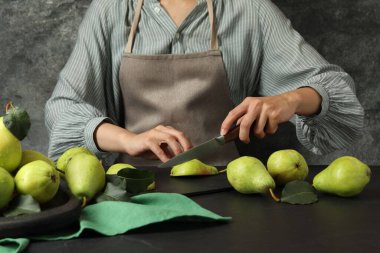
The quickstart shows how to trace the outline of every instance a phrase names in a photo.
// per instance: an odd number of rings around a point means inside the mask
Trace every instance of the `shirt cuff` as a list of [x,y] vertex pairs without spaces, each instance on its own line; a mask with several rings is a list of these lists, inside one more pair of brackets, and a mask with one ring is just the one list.
[[306,116],[298,115],[297,116],[301,121],[310,126],[314,125],[321,119],[325,116],[326,116],[329,106],[329,96],[326,90],[323,86],[322,84],[316,83],[314,84],[309,84],[302,87],[309,87],[313,88],[316,92],[318,92],[321,97],[321,110],[318,114],[310,116]]
[[94,133],[99,124],[105,121],[111,122],[112,123],[113,122],[110,118],[106,117],[97,117],[88,121],[84,130],[85,144],[85,146],[99,158],[103,158],[110,154],[107,152],[105,152],[99,149],[95,142]]

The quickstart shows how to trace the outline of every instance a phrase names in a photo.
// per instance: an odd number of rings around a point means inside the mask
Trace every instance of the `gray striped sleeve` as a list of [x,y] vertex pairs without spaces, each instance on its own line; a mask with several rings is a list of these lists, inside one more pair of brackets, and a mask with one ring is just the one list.
[[350,76],[339,67],[329,63],[322,57],[293,29],[289,20],[269,1],[261,1],[260,16],[264,40],[264,54],[261,76],[260,93],[265,96],[276,94],[306,86],[314,88],[322,97],[322,108],[319,114],[311,117],[297,116],[296,121],[297,136],[300,142],[311,151],[317,154],[323,154],[338,149],[346,148],[353,144],[361,134],[363,125],[364,115],[363,109],[355,94],[354,82]]
[[113,121],[107,117],[105,112],[106,104],[104,90],[105,76],[107,63],[111,59],[107,52],[107,39],[109,28],[108,29],[105,15],[107,6],[101,1],[93,1],[86,14],[79,28],[77,41],[70,57],[67,63],[59,75],[59,79],[51,97],[47,102],[45,108],[45,120],[47,128],[49,132],[49,157],[55,160],[69,147],[78,146],[85,146],[100,157],[107,154],[98,150],[94,141],[93,134],[99,123],[105,120]]

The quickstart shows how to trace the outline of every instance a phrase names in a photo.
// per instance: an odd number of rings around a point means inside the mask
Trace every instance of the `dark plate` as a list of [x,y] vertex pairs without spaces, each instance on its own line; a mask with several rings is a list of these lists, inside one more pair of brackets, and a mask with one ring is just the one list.
[[23,215],[14,217],[0,217],[0,238],[12,238],[33,236],[44,234],[68,227],[79,220],[79,218],[81,211],[81,202],[68,191],[64,185],[61,185],[55,197],[45,205],[41,205],[41,213]]
[[[203,176],[196,176],[174,177],[170,176],[170,172],[171,168],[161,168],[150,166],[151,167],[140,166],[139,169],[152,170],[155,174],[156,193],[157,192],[177,193],[182,194],[189,196],[192,196],[217,192],[225,191],[233,189],[229,183],[225,172],[217,175]],[[227,168],[225,167],[218,167],[217,165],[218,171]]]

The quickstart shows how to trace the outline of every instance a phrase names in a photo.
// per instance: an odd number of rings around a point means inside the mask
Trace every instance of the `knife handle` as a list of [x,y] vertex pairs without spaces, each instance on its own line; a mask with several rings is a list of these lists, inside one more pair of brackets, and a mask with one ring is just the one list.
[[238,139],[239,135],[240,125],[237,125],[233,127],[228,133],[224,135],[224,139],[225,143],[231,142],[232,141]]

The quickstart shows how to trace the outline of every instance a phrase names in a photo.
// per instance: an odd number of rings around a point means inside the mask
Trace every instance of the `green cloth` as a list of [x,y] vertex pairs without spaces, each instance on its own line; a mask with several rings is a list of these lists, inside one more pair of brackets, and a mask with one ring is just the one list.
[[[130,202],[106,201],[88,206],[83,209],[81,214],[78,231],[62,234],[58,234],[34,237],[29,239],[45,240],[65,240],[79,237],[86,228],[97,232],[103,235],[110,236],[124,233],[133,229],[142,227],[151,224],[177,219],[181,219],[185,221],[227,221],[231,219],[230,217],[223,217],[203,208],[190,199],[183,195],[172,193],[148,193],[132,197]],[[0,240],[0,253],[14,253],[21,252],[26,248],[30,240],[26,238],[12,239],[8,238]]]
[[13,239],[11,238],[7,238],[5,239],[1,239],[0,242],[0,253],[15,253],[22,252],[29,244],[30,240],[26,238]]

